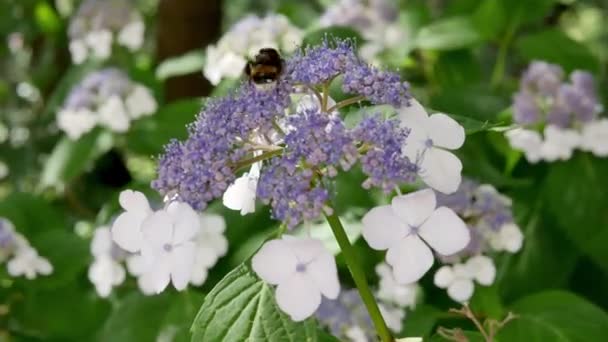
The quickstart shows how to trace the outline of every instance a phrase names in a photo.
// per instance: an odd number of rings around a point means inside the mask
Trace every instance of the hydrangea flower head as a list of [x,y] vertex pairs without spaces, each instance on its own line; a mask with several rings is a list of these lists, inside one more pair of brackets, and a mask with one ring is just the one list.
[[126,74],[116,68],[107,68],[89,74],[77,85],[71,90],[61,109],[57,115],[57,125],[72,139],[77,139],[84,134],[90,131],[97,125],[101,125],[115,132],[123,133],[129,129],[131,121],[153,114],[157,108],[157,104],[149,89],[130,80]]
[[[343,104],[334,102],[319,90],[341,76],[343,88],[354,96],[347,103],[365,100],[375,103],[399,107],[409,105],[410,97],[407,84],[399,79],[397,74],[370,67],[355,55],[353,46],[349,41],[329,40],[320,45],[303,49],[287,60],[284,73],[270,89],[261,89],[250,83],[245,83],[228,96],[210,101],[189,129],[189,138],[184,142],[172,141],[159,161],[158,176],[152,186],[164,195],[176,193],[195,209],[204,209],[211,200],[223,197],[227,206],[245,213],[252,211],[255,205],[251,188],[255,189],[255,196],[271,206],[273,217],[284,222],[292,229],[302,222],[316,219],[323,213],[330,215],[328,186],[339,171],[347,171],[360,161],[363,171],[370,177],[363,185],[367,188],[376,186],[390,192],[398,184],[414,180],[416,166],[402,153],[409,131],[393,119],[383,119],[373,114],[353,128],[347,128],[338,112]],[[246,167],[252,167],[246,177],[238,178],[237,173]]]
[[144,37],[144,26],[143,19],[131,2],[126,0],[87,0],[82,2],[78,10],[70,22],[68,33],[70,41],[69,46],[74,64],[80,64],[90,57],[104,60],[111,56],[113,42],[123,46],[131,51],[136,51],[142,46]]
[[601,138],[605,135],[603,129],[599,130],[600,134],[596,134],[596,128],[592,128],[590,133],[585,127],[602,127],[596,123],[602,121],[596,117],[604,110],[599,100],[593,76],[586,71],[576,70],[571,73],[568,80],[564,80],[564,72],[560,66],[540,61],[534,61],[522,75],[519,91],[513,96],[513,120],[522,127],[504,133],[512,147],[523,151],[527,160],[531,163],[535,163],[541,160],[551,162],[558,160],[569,160],[577,147],[602,157],[602,146],[606,146],[606,139]]

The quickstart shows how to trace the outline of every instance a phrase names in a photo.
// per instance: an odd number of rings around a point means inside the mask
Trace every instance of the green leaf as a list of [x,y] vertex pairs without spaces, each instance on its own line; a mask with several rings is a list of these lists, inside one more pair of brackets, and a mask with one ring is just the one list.
[[548,29],[543,31],[537,32],[520,37],[516,43],[516,49],[519,54],[528,60],[542,60],[561,65],[567,72],[577,69],[588,70],[595,73],[599,72],[600,67],[598,59],[593,54],[588,47],[570,38],[564,33],[555,29]]
[[170,336],[172,342],[188,342],[191,338],[190,327],[204,298],[202,294],[194,291],[186,290],[185,291],[178,293],[167,312],[161,328],[159,332],[159,340],[161,336],[169,338]]
[[[42,340],[69,341],[93,341],[93,334],[104,321],[110,310],[110,305],[108,301],[99,298],[92,290],[90,285],[82,286],[77,283],[73,283],[68,286],[49,290],[39,290],[32,287],[26,290],[22,298],[11,303],[11,310],[9,317],[11,327],[27,336],[35,336]],[[38,282],[39,278],[30,282]]]
[[156,77],[160,80],[165,80],[172,77],[202,72],[206,60],[204,52],[201,50],[194,50],[196,51],[191,51],[179,56],[167,59],[160,63],[156,70]]
[[84,172],[92,163],[96,159],[111,148],[113,144],[113,138],[110,132],[100,129],[96,129],[77,140],[72,140],[67,137],[63,137],[56,145],[51,154],[45,163],[40,180],[39,187],[43,189],[52,186],[59,187],[64,185]]
[[246,264],[242,264],[223,278],[206,297],[194,322],[191,329],[193,333],[192,341],[264,341],[268,342],[299,341],[338,341],[335,339],[320,330],[312,318],[298,323],[291,321],[288,316],[279,309],[274,299],[274,292],[269,285],[257,278]]
[[498,337],[503,341],[509,341],[544,342],[548,341],[565,342],[608,341],[608,314],[593,304],[574,294],[561,291],[547,291],[526,297],[516,302],[510,309],[519,317],[509,323],[499,332]]
[[137,121],[131,128],[127,136],[127,144],[129,149],[135,152],[148,155],[157,155],[163,151],[163,146],[168,143],[171,139],[184,139],[187,135],[187,125],[195,120],[196,115],[200,112],[203,102],[199,99],[189,99],[174,102],[164,106],[155,114],[151,116]]
[[608,228],[608,213],[606,209],[608,205],[608,159],[593,158],[589,153],[578,153],[568,162],[554,163],[549,171],[542,189],[548,212],[555,218],[556,225],[566,236],[570,238],[579,249],[589,257],[608,274]]
[[15,192],[0,200],[0,216],[8,218],[14,225],[16,230],[29,238],[43,232],[65,228],[66,224],[63,216],[45,200],[31,194]]
[[467,135],[499,128],[507,126],[501,122],[496,122],[482,121],[469,117],[462,116],[458,115],[449,115],[463,126]]
[[472,15],[476,27],[482,36],[489,38],[498,38],[508,30],[514,31],[519,26],[543,20],[551,11],[556,0],[536,0],[532,1],[526,0],[486,0],[479,1],[479,5]]
[[417,305],[413,311],[407,313],[407,316],[404,322],[404,336],[411,337],[419,337],[421,336],[425,338],[430,336],[439,318],[443,313],[442,311],[430,305],[423,304],[421,305]]
[[358,47],[364,41],[360,33],[352,28],[347,26],[331,26],[321,29],[315,30],[309,33],[304,37],[302,46],[313,45],[318,45],[325,41],[326,38],[352,39]]
[[34,11],[36,22],[40,29],[44,32],[50,34],[54,34],[58,32],[61,28],[61,22],[57,14],[52,7],[45,1],[39,1],[36,5]]
[[111,314],[101,331],[99,341],[125,342],[138,341],[156,341],[162,324],[167,314],[167,310],[171,303],[172,298],[168,292],[155,296],[145,296],[135,291],[124,298]]
[[471,18],[463,16],[461,16],[438,20],[420,29],[416,38],[416,47],[428,50],[450,50],[464,48],[473,46],[481,41],[481,37],[473,25]]

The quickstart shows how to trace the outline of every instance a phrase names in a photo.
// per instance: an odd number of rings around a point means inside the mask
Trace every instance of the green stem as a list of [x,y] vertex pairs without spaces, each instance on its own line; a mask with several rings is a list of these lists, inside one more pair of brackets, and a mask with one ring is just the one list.
[[375,299],[367,283],[365,275],[357,260],[357,256],[345,233],[344,228],[338,216],[335,214],[325,216],[341,249],[343,255],[350,272],[357,287],[362,300],[366,307],[380,339],[383,342],[390,342],[394,341],[381,314]]
[[500,44],[497,59],[492,72],[491,80],[491,84],[493,88],[498,87],[503,80],[505,73],[506,62],[508,50],[509,46],[518,26],[518,15],[514,20],[507,30]]

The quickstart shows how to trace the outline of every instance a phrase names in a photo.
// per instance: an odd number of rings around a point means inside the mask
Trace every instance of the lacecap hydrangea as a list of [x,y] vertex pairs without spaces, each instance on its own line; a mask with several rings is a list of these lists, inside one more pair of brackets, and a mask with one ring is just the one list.
[[[408,84],[400,79],[398,74],[370,66],[357,57],[353,44],[349,41],[331,40],[316,46],[304,48],[285,61],[284,72],[273,87],[262,89],[247,81],[227,96],[210,100],[189,129],[189,138],[184,141],[171,141],[159,161],[158,176],[152,185],[162,194],[179,194],[180,199],[201,211],[211,201],[222,196],[237,177],[238,172],[254,164],[260,168],[255,196],[271,206],[273,217],[292,228],[304,221],[316,219],[324,213],[331,214],[329,185],[340,170],[346,171],[358,163],[367,177],[362,186],[369,188],[373,186],[390,193],[397,185],[414,181],[418,166],[402,153],[410,130],[394,118],[386,118],[371,111],[355,128],[347,128],[338,111],[346,105],[362,101],[399,108],[408,106],[411,98]],[[337,79],[341,80],[343,91],[354,96],[334,105],[325,90]],[[298,105],[296,94],[312,99],[306,106]]]
[[560,66],[540,61],[536,61],[531,63],[522,76],[519,90],[513,97],[513,120],[522,127],[507,132],[506,136],[513,148],[523,151],[527,160],[532,163],[543,161],[567,160],[571,157],[575,149],[592,152],[594,155],[602,157],[608,156],[608,119],[598,117],[603,110],[597,92],[593,75],[586,71],[576,70],[569,74],[569,80],[564,80],[565,74]]
[[134,82],[121,70],[114,68],[106,68],[89,74],[78,84],[72,88],[57,116],[57,125],[72,139],[76,139],[90,131],[96,126],[100,125],[114,132],[123,133],[128,130],[132,121],[153,114],[157,108],[157,103],[150,90],[144,86]]

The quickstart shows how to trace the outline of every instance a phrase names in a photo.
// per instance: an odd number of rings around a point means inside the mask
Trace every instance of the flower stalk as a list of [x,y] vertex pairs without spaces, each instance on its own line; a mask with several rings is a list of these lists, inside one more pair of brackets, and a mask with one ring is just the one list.
[[326,215],[327,220],[339,245],[349,270],[361,297],[361,298],[367,309],[379,337],[382,342],[392,342],[394,340],[389,330],[366,280],[365,275],[359,264],[353,247],[350,243],[340,220],[335,212],[331,215]]

